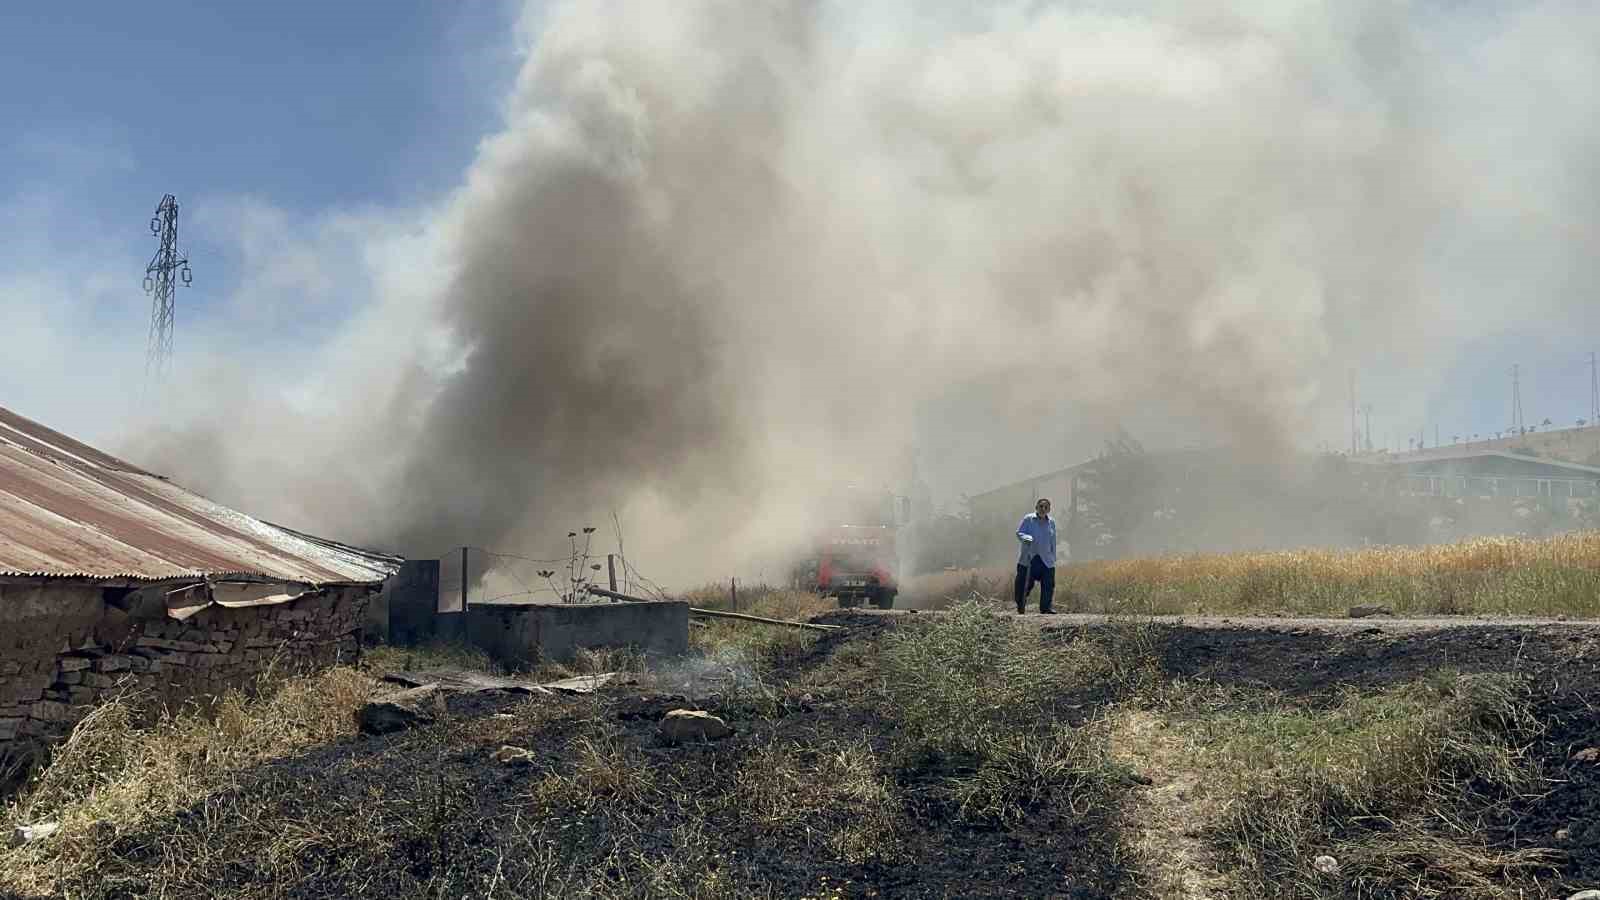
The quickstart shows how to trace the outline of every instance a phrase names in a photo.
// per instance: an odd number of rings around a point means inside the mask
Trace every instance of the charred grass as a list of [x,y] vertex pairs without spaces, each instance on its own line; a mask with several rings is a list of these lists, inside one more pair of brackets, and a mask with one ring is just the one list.
[[[1574,749],[1600,740],[1586,697],[1596,685],[1593,642],[1542,648],[1461,632],[1450,653],[1475,665],[1442,668],[1440,646],[1395,644],[1312,685],[1288,677],[1310,654],[1331,657],[1346,636],[1326,636],[1324,646],[1216,657],[1216,634],[1126,621],[1089,629],[1024,628],[976,603],[943,614],[891,617],[834,610],[821,620],[850,627],[829,634],[769,628],[697,634],[700,665],[740,672],[683,694],[673,672],[616,693],[562,698],[455,697],[449,723],[375,739],[353,736],[349,713],[378,687],[366,673],[347,669],[286,680],[217,716],[182,711],[142,729],[110,706],[87,721],[0,822],[62,821],[57,837],[0,854],[0,891],[30,896],[431,897],[1063,896],[1068,897],[1535,897],[1600,876],[1591,766],[1569,761]],[[665,746],[655,732],[661,714],[686,705],[723,715],[736,733],[716,743]],[[1164,752],[1118,745],[1132,716],[1160,722]],[[1193,796],[1176,815],[1160,816],[1165,786],[1184,776]],[[1173,869],[1203,865],[1221,874],[1200,883]],[[1192,846],[1153,839],[1177,827],[1194,834]],[[494,760],[503,745],[529,751],[512,765]],[[1319,855],[1338,859],[1337,874],[1317,871]]]
[[[1423,679],[1374,693],[1345,692],[1325,707],[1306,707],[1263,695],[1207,712],[1204,703],[1180,713],[1181,726],[1196,748],[1194,762],[1210,774],[1203,789],[1215,810],[1206,830],[1218,856],[1244,890],[1261,897],[1398,897],[1507,898],[1544,896],[1543,888],[1557,878],[1562,856],[1547,833],[1522,842],[1499,840],[1494,823],[1511,809],[1536,803],[1548,784],[1530,749],[1543,732],[1527,682],[1514,674],[1461,675],[1441,670]],[[1319,856],[1333,860],[1324,872],[1316,866]]]

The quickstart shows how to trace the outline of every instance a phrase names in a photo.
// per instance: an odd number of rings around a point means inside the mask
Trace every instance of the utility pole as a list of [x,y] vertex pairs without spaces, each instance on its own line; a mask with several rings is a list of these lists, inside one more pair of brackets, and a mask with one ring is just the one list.
[[1373,448],[1371,432],[1371,418],[1372,404],[1363,404],[1362,409],[1365,420],[1365,449],[1368,453],[1372,452]]
[[1512,429],[1519,436],[1526,433],[1523,409],[1520,394],[1520,368],[1519,364],[1514,364],[1512,370],[1513,384]]
[[1591,371],[1591,404],[1590,423],[1591,427],[1600,427],[1600,368],[1597,368],[1596,353],[1592,350],[1589,355],[1589,360]]
[[148,264],[143,284],[144,290],[152,296],[151,318],[147,358],[147,374],[153,371],[158,377],[170,363],[173,343],[175,272],[184,286],[192,285],[192,273],[187,259],[180,257],[177,247],[177,221],[179,206],[173,194],[165,194],[148,226],[153,234],[159,238],[159,248]]
[[[1357,423],[1355,388],[1355,369],[1350,369],[1349,374],[1349,388],[1351,448],[1350,452],[1352,456],[1356,455],[1359,430]],[[1369,422],[1368,435],[1368,448],[1370,451],[1370,424]]]

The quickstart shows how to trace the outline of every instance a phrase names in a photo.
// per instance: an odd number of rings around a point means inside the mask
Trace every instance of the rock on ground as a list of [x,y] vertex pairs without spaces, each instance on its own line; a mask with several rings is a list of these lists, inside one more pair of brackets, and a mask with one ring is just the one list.
[[61,828],[59,823],[48,822],[34,825],[19,825],[14,827],[8,841],[9,846],[18,847],[31,842],[48,838]]
[[1388,607],[1376,605],[1358,605],[1350,607],[1347,614],[1349,618],[1364,618],[1374,616],[1394,616],[1393,611]]
[[1318,872],[1329,875],[1337,874],[1339,870],[1339,863],[1335,858],[1329,855],[1319,855],[1314,859],[1313,866]]
[[447,714],[444,693],[437,685],[426,685],[369,702],[361,707],[356,713],[358,729],[364,734],[385,734],[436,722]]
[[529,765],[535,761],[535,757],[532,751],[522,748],[509,745],[502,745],[493,755],[494,759],[501,764],[510,766]]
[[732,731],[723,719],[699,710],[675,709],[666,713],[659,725],[660,735],[670,743],[717,740],[731,735]]

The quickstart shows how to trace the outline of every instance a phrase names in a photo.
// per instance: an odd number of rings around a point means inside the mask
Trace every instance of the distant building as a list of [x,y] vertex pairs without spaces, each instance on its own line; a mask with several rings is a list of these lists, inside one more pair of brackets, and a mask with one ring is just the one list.
[[1485,499],[1545,498],[1552,499],[1589,499],[1600,496],[1600,468],[1561,460],[1500,451],[1459,448],[1445,448],[1438,451],[1387,457],[1356,457],[1354,462],[1375,467],[1389,476],[1386,480],[1392,491],[1415,496],[1474,497]]
[[1497,438],[1493,437],[1456,439],[1423,449],[1400,452],[1383,451],[1357,454],[1355,458],[1360,460],[1383,459],[1394,461],[1451,456],[1465,452],[1487,453],[1496,452],[1555,459],[1587,465],[1600,465],[1600,427],[1590,424],[1585,427],[1531,431]]
[[[1593,523],[1600,500],[1600,466],[1464,445],[1402,455],[1378,454],[1356,456],[1295,454],[1285,458],[1252,459],[1222,448],[1105,455],[968,496],[977,553],[988,563],[1001,562],[1014,548],[1013,528],[1040,497],[1050,497],[1074,560],[1168,553],[1424,542],[1481,534],[1551,532]],[[1536,508],[1548,515],[1529,519]]]
[[1069,516],[1074,507],[1078,487],[1077,476],[1095,461],[1089,460],[1074,465],[1048,472],[972,495],[967,498],[971,519],[974,525],[981,528],[1014,528],[1024,515],[1032,511],[1037,499],[1051,498],[1054,514],[1058,519]]

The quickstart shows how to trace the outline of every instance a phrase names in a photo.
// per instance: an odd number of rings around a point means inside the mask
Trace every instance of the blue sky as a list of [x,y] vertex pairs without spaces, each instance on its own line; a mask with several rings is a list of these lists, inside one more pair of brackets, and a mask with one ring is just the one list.
[[0,100],[13,139],[0,147],[0,190],[14,194],[33,179],[82,174],[96,163],[121,189],[115,192],[85,191],[81,211],[88,216],[137,222],[126,214],[147,204],[143,194],[264,193],[289,209],[404,201],[418,192],[450,188],[469,159],[478,137],[495,122],[504,82],[515,72],[511,28],[516,11],[500,0],[443,3],[406,0],[376,4],[174,2],[158,2],[79,4],[7,4],[0,11],[0,32],[9,35],[0,73],[9,88]]
[[[124,423],[108,390],[104,373],[84,372],[68,355],[93,355],[138,377],[149,301],[139,288],[144,265],[156,247],[146,225],[163,193],[174,192],[182,205],[179,248],[192,259],[196,286],[179,292],[179,347],[208,321],[258,321],[287,328],[335,322],[365,293],[353,281],[360,273],[337,271],[337,247],[361,250],[361,216],[383,219],[437,202],[458,186],[480,139],[500,126],[502,104],[520,62],[514,30],[521,6],[511,0],[398,0],[382,3],[222,3],[163,0],[148,3],[0,4],[0,33],[8,36],[0,57],[0,115],[9,125],[0,141],[0,294],[9,336],[35,348],[0,381],[6,404],[93,439],[114,439]],[[319,292],[329,298],[303,321],[305,309],[239,314],[239,304],[271,305]]]
[[499,122],[499,105],[517,65],[512,30],[518,10],[505,0],[442,3],[407,0],[377,4],[166,2],[148,3],[46,4],[6,4],[0,8],[0,32],[9,36],[0,63],[0,114],[10,125],[0,141],[0,207],[14,212],[5,227],[11,265],[74,268],[92,244],[97,265],[127,274],[132,306],[144,308],[137,286],[144,261],[155,248],[145,226],[162,193],[174,192],[184,207],[180,246],[194,260],[196,287],[179,295],[188,317],[204,316],[207,306],[237,289],[245,262],[236,238],[205,227],[207,213],[245,200],[270,208],[289,232],[328,212],[411,206],[445,194],[458,183],[479,139]]

